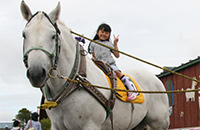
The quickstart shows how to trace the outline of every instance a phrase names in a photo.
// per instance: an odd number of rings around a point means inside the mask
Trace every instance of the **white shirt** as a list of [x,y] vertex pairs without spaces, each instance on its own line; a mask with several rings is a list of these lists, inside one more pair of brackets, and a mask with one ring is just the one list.
[[[108,48],[107,48],[96,43],[93,43],[93,41],[89,47],[91,53],[94,53],[95,57],[97,60],[101,60],[109,64],[111,64],[115,63],[115,61],[112,55],[111,55],[113,51]],[[112,48],[114,48],[114,45],[109,41],[102,41],[96,40],[96,41],[101,43]]]
[[[41,123],[39,121],[35,121],[31,120],[32,122],[32,126],[34,129],[35,130],[41,130]],[[30,119],[27,123],[26,128],[25,126],[25,130],[28,130],[30,127]]]

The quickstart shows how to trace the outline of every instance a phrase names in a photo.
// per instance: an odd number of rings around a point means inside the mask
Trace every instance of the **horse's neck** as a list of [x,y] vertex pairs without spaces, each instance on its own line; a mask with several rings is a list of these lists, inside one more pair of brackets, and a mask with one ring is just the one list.
[[[62,71],[65,76],[69,76],[69,74],[70,74],[73,67],[76,55],[76,44],[77,44],[69,29],[64,25],[61,25],[60,27],[61,33],[60,38],[61,36],[61,52],[59,58],[59,63],[58,63],[60,71]],[[62,27],[64,28],[61,28]]]
[[[65,77],[69,77],[69,76],[74,65],[75,58],[76,52],[76,42],[72,35],[71,35],[70,31],[65,25],[61,23],[62,24],[58,24],[58,28],[59,28],[61,32],[60,36],[61,44],[60,53],[58,61],[58,65],[57,69],[59,70],[61,75]],[[58,79],[50,79],[51,84],[50,89],[52,89],[55,93],[59,91],[63,86],[65,82],[63,79],[56,78]],[[56,73],[58,72],[53,72]]]

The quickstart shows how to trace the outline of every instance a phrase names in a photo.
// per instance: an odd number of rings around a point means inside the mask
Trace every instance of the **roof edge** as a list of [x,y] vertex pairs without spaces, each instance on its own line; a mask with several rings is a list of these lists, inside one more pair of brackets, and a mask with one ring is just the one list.
[[[191,60],[188,62],[184,64],[179,65],[181,66],[175,67],[165,67],[168,68],[173,68],[169,70],[174,71],[176,72],[186,68],[190,66],[199,62],[200,64],[200,57],[199,55],[196,59],[192,60]],[[159,73],[161,74],[155,75],[159,78],[172,74],[171,72],[165,71],[163,72]]]

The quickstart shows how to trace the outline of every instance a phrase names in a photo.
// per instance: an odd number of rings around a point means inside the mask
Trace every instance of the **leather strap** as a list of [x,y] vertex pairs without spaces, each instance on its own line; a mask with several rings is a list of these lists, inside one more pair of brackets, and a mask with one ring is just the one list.
[[[114,91],[111,91],[111,96],[110,100],[107,100],[106,98],[99,90],[92,86],[88,86],[82,85],[84,88],[86,90],[97,99],[100,103],[105,109],[107,113],[107,115],[106,120],[107,118],[110,114],[111,126],[112,130],[113,130],[114,125],[113,122],[113,110],[112,112],[115,102],[116,96]],[[115,88],[116,88],[116,76],[115,72],[112,71],[109,76],[111,80],[112,87]],[[80,76],[78,77],[79,81],[84,82],[90,84],[90,82],[84,78]]]
[[86,61],[85,54],[82,53],[84,53],[84,49],[83,46],[80,46],[80,52],[81,56],[80,63],[79,73],[78,71],[79,75],[81,75],[83,77],[87,77],[86,70]]

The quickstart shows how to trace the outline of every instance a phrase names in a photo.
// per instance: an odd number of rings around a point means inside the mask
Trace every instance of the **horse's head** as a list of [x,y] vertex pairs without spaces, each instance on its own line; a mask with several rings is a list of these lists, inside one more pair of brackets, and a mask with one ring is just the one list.
[[24,19],[28,21],[23,31],[24,45],[23,44],[24,61],[25,65],[27,68],[27,76],[31,83],[34,87],[42,87],[45,83],[48,77],[48,70],[51,68],[56,66],[57,59],[59,52],[59,30],[56,25],[56,20],[58,20],[60,12],[60,4],[59,2],[57,6],[48,16],[46,13],[42,12],[37,12],[36,14],[32,15],[31,11],[24,1],[22,1],[21,4],[21,12],[24,18]]

